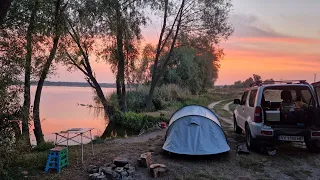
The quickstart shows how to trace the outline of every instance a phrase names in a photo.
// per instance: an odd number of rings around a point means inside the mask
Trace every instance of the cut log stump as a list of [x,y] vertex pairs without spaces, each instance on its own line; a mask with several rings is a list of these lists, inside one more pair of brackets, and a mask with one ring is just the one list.
[[148,168],[151,164],[151,153],[149,152],[143,154],[141,154],[139,159],[138,157],[138,163],[140,166]]
[[167,175],[169,170],[168,169],[165,165],[161,164],[153,164],[151,165],[150,166],[150,172],[153,178],[159,178],[163,177]]

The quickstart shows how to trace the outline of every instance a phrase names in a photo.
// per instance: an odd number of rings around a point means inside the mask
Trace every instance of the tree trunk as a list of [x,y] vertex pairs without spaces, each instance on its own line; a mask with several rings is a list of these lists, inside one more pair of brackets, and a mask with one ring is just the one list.
[[27,30],[26,41],[27,41],[26,50],[27,52],[25,58],[25,71],[24,92],[24,101],[22,109],[23,116],[22,119],[22,137],[25,142],[24,142],[27,146],[31,147],[30,140],[29,127],[30,107],[30,85],[31,69],[32,49],[32,34],[34,30],[35,22],[35,18],[38,6],[38,1],[36,1],[33,7],[28,28]]
[[[99,84],[93,76],[88,77],[90,78],[95,88],[95,90],[103,106],[105,114],[104,113],[105,119],[111,120],[110,119],[110,117],[114,114],[114,110],[113,107],[109,106],[107,102],[107,100],[104,95],[100,85]],[[103,134],[101,135],[101,139],[105,139],[106,138],[108,134],[107,133],[107,127],[106,127]]]
[[154,92],[156,85],[157,81],[156,83],[155,78],[153,75],[151,82],[151,85],[147,99],[147,101],[146,106],[147,110],[151,110],[153,97]]
[[[125,79],[124,81],[125,73],[125,59],[123,49],[123,26],[122,17],[120,9],[120,5],[118,2],[116,9],[117,27],[117,31],[116,35],[117,43],[118,63],[117,82],[117,90],[118,100],[120,100],[120,104],[121,110],[122,112],[126,112],[126,98]],[[118,91],[118,87],[119,85],[120,89]],[[119,96],[120,94],[120,98]]]
[[[73,65],[77,67],[86,77],[87,80],[91,87],[95,90],[100,101],[103,106],[104,110],[104,116],[106,120],[110,120],[110,117],[114,114],[115,110],[114,107],[108,105],[108,103],[106,97],[105,97],[103,92],[93,73],[89,59],[88,54],[88,49],[86,49],[86,46],[84,46],[85,50],[83,48],[79,40],[80,39],[77,34],[71,23],[69,22],[72,32],[70,30],[69,33],[70,35],[74,41],[77,45],[82,56],[84,60],[80,65],[72,58],[68,52],[66,52],[66,53],[68,57],[71,61]],[[102,138],[106,138],[106,129],[104,133],[103,132]]]
[[122,98],[123,107],[122,112],[126,112],[127,111],[126,96],[126,90],[125,81],[123,81],[122,84],[122,94],[121,98]]
[[[182,0],[182,2],[179,10],[175,20],[176,22],[177,17],[179,17],[177,26],[169,52],[164,62],[160,68],[158,65],[158,59],[161,52],[161,44],[160,39],[158,45],[157,52],[154,64],[154,71],[152,74],[152,80],[150,89],[147,100],[147,109],[150,110],[151,108],[152,100],[154,91],[157,84],[159,80],[162,76],[169,61],[170,61],[174,48],[180,28],[183,13],[184,3],[185,5],[185,0]],[[172,27],[169,33],[170,34],[172,33],[173,27]],[[164,16],[164,20],[166,19],[166,15]],[[166,39],[169,37],[168,35]],[[162,38],[162,36],[159,37]],[[165,12],[166,13],[166,9]]]
[[58,26],[60,13],[59,14],[60,4],[60,0],[58,0],[56,4],[55,17],[55,35],[53,39],[53,45],[50,51],[49,57],[47,59],[44,66],[40,76],[37,87],[35,96],[33,109],[34,127],[34,134],[36,138],[37,144],[39,144],[44,141],[44,139],[41,126],[40,115],[40,103],[42,90],[43,86],[51,65],[54,59],[57,50],[60,37],[60,34]]
[[121,86],[120,79],[119,75],[120,76],[119,66],[120,67],[118,64],[118,68],[116,78],[116,84],[117,98],[119,106],[121,107],[121,94],[122,96],[121,91]]
[[[163,24],[160,35],[158,43],[156,56],[154,62],[152,75],[151,80],[151,85],[149,93],[147,99],[146,108],[149,110],[151,110],[152,101],[153,95],[155,88],[156,84],[154,80],[154,79],[156,76],[158,68],[158,63],[161,51],[162,41],[163,37],[166,27],[167,18],[168,6],[168,0],[165,0],[165,7],[164,11]],[[165,43],[164,41],[163,43]]]
[[51,65],[56,53],[60,36],[58,35],[54,38],[53,42],[53,46],[51,50],[50,54],[47,60],[41,73],[40,79],[39,79],[36,91],[34,102],[33,112],[34,122],[34,133],[36,138],[37,144],[39,144],[44,141],[41,125],[40,117],[39,113],[41,96],[43,85],[49,71]]
[[1,0],[0,5],[0,25],[2,25],[3,21],[4,20],[11,5],[12,0]]

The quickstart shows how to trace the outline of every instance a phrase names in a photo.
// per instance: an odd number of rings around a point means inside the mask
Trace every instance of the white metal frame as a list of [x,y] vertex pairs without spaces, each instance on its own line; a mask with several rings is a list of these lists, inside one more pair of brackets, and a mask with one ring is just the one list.
[[[95,128],[73,128],[71,129],[66,130],[68,131],[64,131],[53,133],[56,135],[55,144],[56,145],[60,145],[64,142],[67,142],[67,149],[69,146],[69,141],[72,141],[76,143],[81,145],[81,149],[82,165],[84,160],[84,156],[83,151],[84,153],[83,142],[83,137],[88,139],[91,140],[91,145],[92,153],[94,156],[94,151],[92,139],[92,133],[91,131]],[[75,140],[74,138],[78,137],[79,135],[81,138],[80,142]],[[89,133],[90,137],[85,134]],[[74,134],[74,135],[70,137],[70,134]],[[60,137],[60,138],[58,141],[58,137]]]

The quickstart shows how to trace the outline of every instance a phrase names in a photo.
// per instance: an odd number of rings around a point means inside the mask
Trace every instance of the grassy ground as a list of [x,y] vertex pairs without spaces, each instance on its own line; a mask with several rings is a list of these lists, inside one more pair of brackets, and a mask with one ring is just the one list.
[[230,118],[231,115],[230,112],[226,111],[228,110],[223,109],[224,105],[232,101],[229,99],[226,100],[224,100],[219,103],[213,108],[214,112],[215,112],[222,117],[226,118]]
[[[166,118],[170,118],[173,113],[178,109],[186,105],[195,105],[193,104],[200,105],[206,107],[211,103],[217,101],[224,100],[230,98],[237,97],[238,91],[233,90],[213,89],[211,90],[210,90],[206,93],[199,95],[191,95],[189,96],[182,102],[175,101],[170,103],[166,109],[153,112],[149,112],[143,113],[148,115],[159,116],[160,114],[164,114]],[[222,101],[225,102],[229,102],[232,100],[228,100],[226,101]],[[223,106],[225,104],[221,104],[223,108]],[[222,110],[221,113],[223,112]]]
[[229,108],[232,113],[235,109],[237,105],[232,103],[229,105]]

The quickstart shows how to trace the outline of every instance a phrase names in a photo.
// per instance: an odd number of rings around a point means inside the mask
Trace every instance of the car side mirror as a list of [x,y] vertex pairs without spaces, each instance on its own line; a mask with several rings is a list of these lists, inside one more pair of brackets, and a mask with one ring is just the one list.
[[234,102],[232,103],[236,104],[240,104],[240,99],[234,99]]

